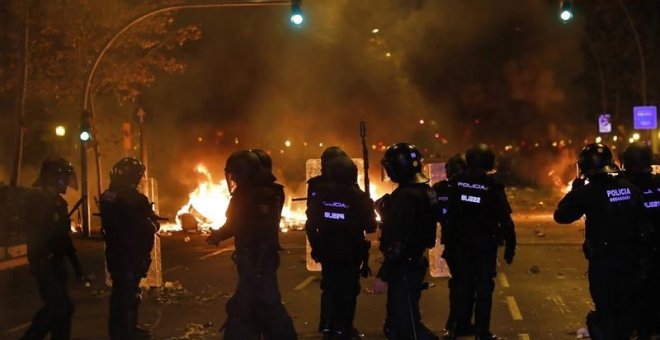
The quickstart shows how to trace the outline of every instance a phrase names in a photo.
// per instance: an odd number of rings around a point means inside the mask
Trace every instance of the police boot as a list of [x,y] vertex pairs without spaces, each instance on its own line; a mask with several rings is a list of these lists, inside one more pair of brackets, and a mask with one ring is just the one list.
[[333,334],[330,330],[331,329],[325,329],[321,331],[322,335],[322,340],[330,340],[334,339]]
[[138,340],[147,340],[151,339],[150,331],[148,329],[140,327],[141,326],[136,326],[134,332],[135,338]]
[[396,330],[392,327],[385,323],[383,326],[383,333],[385,336],[387,340],[400,340],[400,339],[396,333]]
[[503,339],[489,332],[488,333],[477,335],[475,336],[475,340],[499,340]]
[[467,322],[469,323],[459,326],[456,332],[456,336],[461,337],[466,336],[470,336],[475,335],[476,331],[474,324]]
[[444,329],[443,334],[443,339],[449,340],[453,340],[457,339],[457,334],[456,330],[452,327]]

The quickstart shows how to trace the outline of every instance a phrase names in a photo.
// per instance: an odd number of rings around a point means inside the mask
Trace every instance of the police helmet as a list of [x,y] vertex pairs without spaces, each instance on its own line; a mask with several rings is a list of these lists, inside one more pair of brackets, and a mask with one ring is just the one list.
[[134,157],[125,157],[119,161],[112,167],[110,175],[111,183],[117,185],[131,187],[137,187],[145,173],[146,169],[141,161]]
[[76,190],[78,189],[75,171],[72,164],[65,159],[60,157],[50,158],[43,161],[41,167],[39,175],[37,179],[33,184],[34,187],[38,187],[55,186],[58,190],[58,192],[64,193],[67,187],[70,187]]
[[339,156],[334,159],[328,164],[327,171],[328,176],[330,181],[340,184],[347,185],[357,184],[358,170],[356,164],[347,156]]
[[251,149],[250,151],[257,155],[258,158],[262,167],[267,170],[270,171],[272,170],[272,160],[270,156],[267,152],[262,149]]
[[623,167],[627,172],[640,173],[651,173],[652,169],[652,153],[651,149],[648,145],[638,142],[634,142],[626,148],[621,157]]
[[445,164],[445,168],[446,176],[448,179],[453,177],[465,171],[467,165],[466,160],[464,154],[456,154],[447,160]]
[[419,150],[413,145],[408,143],[398,143],[391,146],[387,149],[381,162],[391,180],[398,184],[407,183],[426,183],[430,180],[422,173],[422,168],[423,156]]
[[585,146],[580,153],[578,162],[577,162],[580,172],[585,175],[592,175],[604,173],[614,173],[620,171],[614,163],[611,150],[605,145],[601,143],[593,143]]
[[466,162],[467,167],[472,168],[481,169],[487,171],[493,170],[495,166],[495,155],[491,149],[487,145],[483,144],[479,144],[471,147],[467,149],[465,154]]
[[333,146],[326,148],[323,152],[321,156],[321,172],[324,173],[325,169],[329,164],[332,160],[340,156],[347,156],[347,154],[340,148],[336,146]]
[[259,158],[255,153],[248,150],[240,150],[232,153],[227,159],[225,167],[225,174],[228,182],[234,182],[239,185],[254,178],[257,173],[263,168]]

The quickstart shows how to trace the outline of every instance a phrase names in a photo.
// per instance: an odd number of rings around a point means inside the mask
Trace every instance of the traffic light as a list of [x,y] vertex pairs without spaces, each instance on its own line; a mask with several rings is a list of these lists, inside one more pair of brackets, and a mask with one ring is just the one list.
[[92,129],[90,121],[90,116],[89,112],[85,111],[84,111],[81,116],[80,133],[79,135],[80,141],[84,143],[90,141],[92,137]]
[[560,5],[560,19],[565,23],[569,21],[573,18],[573,12],[572,5],[570,1],[571,0],[563,0]]
[[300,26],[304,21],[304,17],[301,8],[301,4],[302,0],[292,0],[291,5],[291,15],[290,19],[293,24],[297,26]]

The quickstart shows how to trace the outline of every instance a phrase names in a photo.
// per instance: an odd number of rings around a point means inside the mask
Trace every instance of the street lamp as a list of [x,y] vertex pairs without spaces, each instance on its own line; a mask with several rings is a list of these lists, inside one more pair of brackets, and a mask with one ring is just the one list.
[[[205,4],[189,4],[171,5],[151,10],[138,16],[134,19],[123,26],[109,39],[99,53],[87,75],[87,79],[82,98],[83,107],[83,111],[88,112],[90,120],[94,118],[93,105],[90,105],[91,89],[91,84],[97,69],[102,59],[117,39],[130,28],[146,19],[158,14],[185,9],[235,8],[270,6],[282,6],[291,5],[291,9],[297,13],[300,17],[293,21],[295,15],[292,15],[292,22],[299,21],[301,25],[303,20],[301,8],[301,0],[248,0],[244,1],[228,2]],[[81,140],[81,194],[83,198],[81,209],[83,213],[82,224],[84,229],[89,227],[90,218],[89,211],[89,203],[87,183],[87,159],[86,150],[88,145],[87,141],[95,137],[90,131],[89,136],[87,140]],[[102,192],[101,170],[100,162],[99,143],[93,143],[96,164],[97,182],[97,187],[99,194]],[[85,235],[90,236],[87,232]]]
[[64,137],[66,134],[66,128],[64,126],[60,125],[55,128],[55,135],[59,137]]

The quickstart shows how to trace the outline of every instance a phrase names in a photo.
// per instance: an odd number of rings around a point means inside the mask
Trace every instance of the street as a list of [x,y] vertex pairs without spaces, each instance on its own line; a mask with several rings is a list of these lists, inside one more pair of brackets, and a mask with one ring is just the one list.
[[[493,303],[492,332],[508,339],[573,339],[577,329],[583,327],[584,316],[591,306],[585,278],[586,264],[581,252],[582,223],[562,227],[554,223],[547,208],[523,214],[515,214],[519,245],[513,265],[500,264]],[[150,329],[155,339],[213,339],[219,336],[218,330],[225,320],[224,304],[235,288],[236,274],[231,260],[232,243],[223,243],[217,248],[205,245],[205,235],[175,233],[169,236],[162,236],[163,272],[165,287],[145,291],[140,311],[140,323]],[[281,234],[282,247],[279,280],[284,302],[302,339],[315,339],[321,337],[316,333],[320,292],[319,287],[319,273],[306,271],[304,259],[304,233],[299,230]],[[102,241],[77,239],[76,244],[85,269],[96,277],[89,288],[78,282],[71,283],[71,295],[77,307],[74,317],[73,334],[75,339],[105,339],[109,289],[103,283]],[[40,306],[35,285],[26,266],[0,272],[0,339],[17,339],[28,325],[32,315]],[[362,281],[363,291],[359,298],[355,326],[365,333],[365,339],[383,339],[381,328],[385,313],[385,295],[366,293],[374,279],[370,278]],[[421,304],[425,324],[438,334],[442,331],[448,310],[447,279],[429,277],[430,289],[423,293]],[[374,245],[371,253],[372,269],[377,270],[380,255]]]

